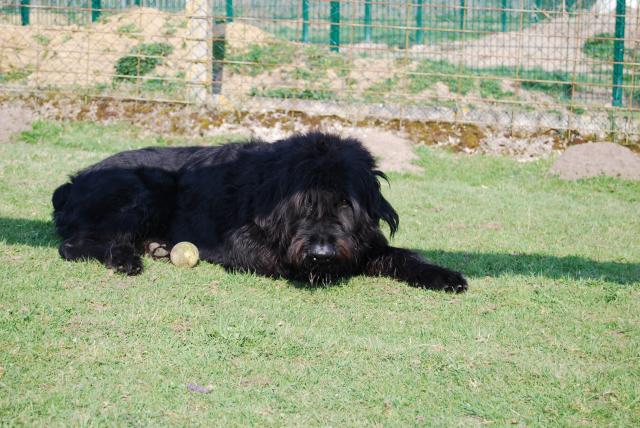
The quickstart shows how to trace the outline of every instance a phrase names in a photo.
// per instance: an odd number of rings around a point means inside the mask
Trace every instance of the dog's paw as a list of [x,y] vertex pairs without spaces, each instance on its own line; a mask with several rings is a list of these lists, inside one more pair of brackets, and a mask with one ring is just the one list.
[[160,241],[149,241],[145,243],[145,252],[151,257],[155,260],[163,259],[167,260],[169,258],[170,252],[168,248],[168,244],[164,242]]
[[460,293],[465,292],[468,288],[468,284],[466,280],[462,274],[458,272],[448,270],[443,272],[438,279],[438,288],[439,288],[447,292]]
[[136,254],[133,246],[125,245],[119,245],[117,246],[112,246],[109,251],[106,261],[107,266],[119,273],[121,273],[132,276],[140,274],[143,269],[142,261],[139,255]]

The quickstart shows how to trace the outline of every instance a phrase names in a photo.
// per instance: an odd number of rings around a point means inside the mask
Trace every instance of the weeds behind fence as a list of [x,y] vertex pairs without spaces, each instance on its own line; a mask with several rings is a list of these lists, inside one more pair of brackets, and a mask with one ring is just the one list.
[[0,88],[22,92],[50,90],[123,98],[177,101],[217,102],[231,108],[263,107],[312,109],[352,116],[366,115],[423,120],[457,121],[528,130],[574,129],[584,134],[636,141],[640,136],[640,14],[637,0],[451,0],[317,1],[246,0],[130,1],[99,0],[0,0]]

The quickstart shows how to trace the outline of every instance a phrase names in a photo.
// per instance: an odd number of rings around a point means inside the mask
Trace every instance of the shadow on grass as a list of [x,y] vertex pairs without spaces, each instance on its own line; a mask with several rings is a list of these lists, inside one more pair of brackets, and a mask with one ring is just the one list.
[[52,221],[10,218],[0,217],[0,241],[10,245],[14,244],[34,246],[35,247],[57,247],[59,243],[59,238],[57,235]]
[[[602,280],[622,284],[640,282],[640,263],[601,262],[578,256],[566,256],[562,257],[539,254],[520,254],[461,252],[451,252],[436,250],[415,250],[429,260],[447,267],[461,271],[468,277],[499,276],[505,274],[540,276],[552,278],[589,279]],[[57,247],[59,243],[52,221],[0,217],[0,241],[10,245],[27,245],[35,247]],[[308,290],[323,289],[322,285],[313,286],[299,282],[293,282],[294,287]],[[343,286],[346,281],[339,281],[331,286]]]
[[542,254],[518,254],[463,252],[452,252],[437,250],[416,250],[422,256],[435,263],[460,271],[469,278],[487,276],[496,277],[506,274],[537,276],[543,276],[548,278],[582,280],[594,279],[623,284],[640,283],[640,263],[601,262],[578,256],[566,256],[562,257]]

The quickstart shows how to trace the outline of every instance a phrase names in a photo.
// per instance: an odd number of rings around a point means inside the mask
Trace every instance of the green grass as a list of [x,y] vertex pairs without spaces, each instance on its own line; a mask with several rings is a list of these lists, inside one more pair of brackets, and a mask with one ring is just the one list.
[[[114,275],[95,262],[70,263],[59,260],[51,218],[50,193],[72,172],[121,149],[167,142],[126,125],[55,124],[42,122],[14,142],[0,145],[0,421],[7,426],[151,425],[206,426],[266,425],[395,426],[464,426],[480,424],[546,426],[636,426],[640,425],[640,184],[605,178],[566,183],[547,175],[549,160],[522,164],[508,159],[482,156],[470,157],[420,148],[418,164],[426,171],[419,175],[390,174],[391,185],[383,190],[401,215],[401,228],[393,244],[415,249],[436,262],[464,271],[471,283],[468,294],[454,295],[417,289],[388,279],[357,277],[336,286],[315,289],[247,274],[232,274],[206,263],[188,271],[145,259],[146,273],[133,279]],[[187,383],[213,386],[209,395],[187,391]]]
[[[588,56],[594,59],[608,62],[612,62],[615,59],[613,58],[615,39],[615,34],[611,33],[599,33],[589,38],[583,45],[583,52]],[[633,62],[633,58],[640,53],[640,48],[631,48],[627,47],[624,51],[624,57],[627,62]]]
[[303,89],[284,87],[277,87],[262,89],[252,87],[249,92],[249,96],[256,96],[273,98],[290,99],[324,100],[330,100],[337,99],[337,94],[331,90],[323,89],[315,89],[311,88]]
[[252,44],[246,52],[231,54],[226,56],[230,66],[234,72],[252,76],[256,76],[264,72],[269,71],[283,64],[290,64],[294,59],[294,51],[291,46],[283,42],[264,45]]
[[409,75],[409,89],[413,92],[419,92],[432,87],[434,83],[439,82],[446,84],[450,91],[457,94],[465,95],[475,87],[476,83],[474,79],[462,76],[458,77],[448,75],[459,75],[465,73],[460,67],[445,61],[438,61],[424,60],[417,65],[415,72]]
[[494,99],[498,100],[501,99],[510,98],[514,96],[514,92],[510,91],[505,91],[502,86],[501,82],[494,80],[481,80],[479,84],[479,88],[480,94],[483,98]]
[[326,76],[329,69],[334,69],[339,77],[347,77],[351,65],[349,59],[343,55],[315,46],[307,46],[301,49],[282,41],[278,41],[273,43],[265,45],[251,44],[246,52],[238,52],[226,56],[234,72],[247,75],[254,76],[273,70],[277,67],[289,64],[295,61],[302,66],[294,68],[291,74],[294,79],[307,80],[316,80]]
[[117,32],[123,34],[130,34],[139,33],[143,31],[133,23],[130,23],[125,25],[121,26],[117,29]]
[[[482,97],[498,99],[512,97],[513,93],[509,91],[504,91],[499,81],[482,80],[477,84],[478,76],[513,78],[519,74],[521,87],[528,90],[544,92],[564,102],[571,97],[573,85],[571,73],[556,71],[548,71],[540,69],[526,69],[517,73],[515,68],[509,67],[481,68],[473,68],[456,65],[446,61],[422,60],[409,76],[409,89],[413,92],[418,92],[432,87],[435,82],[441,82],[447,85],[451,92],[464,95],[478,86]],[[587,77],[580,75],[575,78],[583,82],[589,81]]]
[[365,90],[363,94],[363,98],[365,102],[370,103],[378,103],[383,101],[385,96],[389,94],[397,85],[399,81],[399,77],[395,74],[393,77],[387,78],[380,81],[374,83]]
[[19,81],[24,79],[30,76],[33,71],[28,68],[24,68],[26,69],[21,69],[4,72],[0,72],[0,84],[5,83]]
[[147,74],[154,70],[158,65],[162,64],[163,59],[173,52],[173,46],[166,43],[149,43],[147,44],[141,44],[136,46],[131,49],[131,55],[124,56],[118,59],[115,65],[115,73],[114,82],[123,81],[136,81],[139,77]]
[[33,36],[33,39],[40,45],[44,47],[48,46],[50,44],[51,40],[50,38],[42,34],[38,33]]

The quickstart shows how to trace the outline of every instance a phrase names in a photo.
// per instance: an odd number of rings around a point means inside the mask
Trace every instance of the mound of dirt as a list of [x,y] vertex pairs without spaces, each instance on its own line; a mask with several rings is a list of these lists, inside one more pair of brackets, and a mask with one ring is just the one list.
[[343,135],[356,138],[362,141],[378,161],[380,169],[384,171],[390,171],[420,173],[424,170],[412,163],[419,158],[415,153],[411,142],[392,133],[373,128],[348,128],[343,131]]
[[569,147],[556,161],[551,169],[551,173],[568,180],[573,180],[603,175],[634,180],[640,180],[640,157],[625,147],[612,143],[587,143]]
[[261,45],[273,42],[275,39],[273,35],[254,26],[238,22],[233,22],[235,23],[226,24],[225,35],[225,39],[229,48],[233,51],[245,51],[252,45],[256,44]]
[[[84,26],[68,25],[64,22],[49,21],[47,25],[40,25],[36,22],[29,26],[3,25],[0,34],[0,62],[0,71],[31,70],[27,83],[31,87],[63,86],[81,86],[111,83],[115,72],[114,67],[119,58],[130,54],[133,47],[143,43],[162,42],[173,46],[173,51],[154,72],[155,76],[170,79],[182,79],[189,63],[191,40],[188,33],[187,18],[184,13],[169,13],[151,8],[140,7],[128,9],[122,13],[106,15],[94,24]],[[256,27],[242,23],[231,23],[224,25],[216,25],[213,31],[215,35],[224,32],[230,51],[243,51],[253,44],[263,44],[273,40],[273,36]]]

